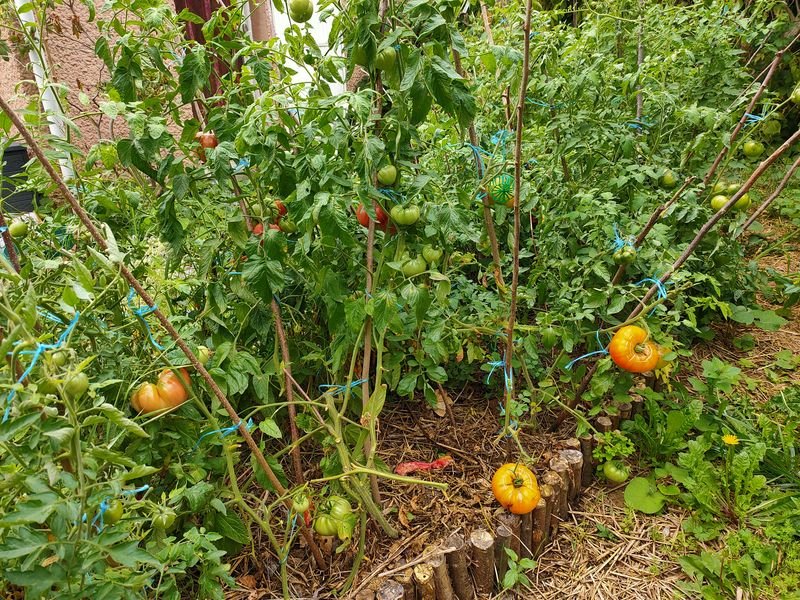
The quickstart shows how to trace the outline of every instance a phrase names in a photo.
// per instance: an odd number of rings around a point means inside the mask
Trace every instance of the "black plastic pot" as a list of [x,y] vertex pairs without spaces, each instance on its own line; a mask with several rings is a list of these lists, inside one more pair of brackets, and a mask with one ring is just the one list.
[[4,151],[2,159],[2,181],[0,187],[0,197],[4,211],[11,213],[19,213],[32,212],[34,208],[34,202],[37,198],[33,191],[25,190],[17,191],[12,179],[24,173],[24,165],[28,162],[29,158],[26,147],[19,145],[12,145]]

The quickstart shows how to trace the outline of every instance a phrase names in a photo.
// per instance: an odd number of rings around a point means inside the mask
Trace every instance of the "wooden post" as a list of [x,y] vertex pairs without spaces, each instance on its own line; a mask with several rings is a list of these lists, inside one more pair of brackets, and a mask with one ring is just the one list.
[[546,502],[546,506],[539,549],[541,551],[550,539],[551,520],[551,514],[554,502],[555,495],[555,491],[551,485],[547,484],[543,484],[540,489],[542,499]]
[[643,407],[643,398],[640,396],[631,396],[631,407],[632,405],[631,414],[631,419],[634,419],[636,415],[641,414]]
[[447,555],[447,560],[448,568],[453,589],[459,600],[473,600],[474,593],[467,567],[468,562],[465,541],[463,536],[459,534],[453,534],[445,541],[447,546],[455,549]]
[[621,404],[619,408],[620,416],[620,420],[623,422],[631,419],[632,405],[630,402],[626,402]]
[[328,560],[332,557],[337,546],[337,540],[336,536],[319,536],[319,546],[321,551]]
[[433,574],[434,584],[436,591],[436,600],[454,600],[455,597],[447,567],[447,563],[444,555],[440,554],[429,559],[428,564],[433,568]]
[[408,567],[395,576],[397,582],[401,584],[404,590],[404,596],[405,600],[415,600],[415,588],[413,578],[413,567]]
[[606,416],[601,416],[596,419],[595,425],[599,433],[606,433],[612,430],[612,422],[610,418]]
[[582,487],[585,488],[590,485],[593,477],[593,453],[594,445],[592,435],[586,434],[580,437],[580,441],[581,450],[583,457],[583,463],[581,481]]
[[581,446],[580,441],[576,438],[569,438],[563,442],[563,448],[580,450]]
[[548,501],[542,496],[532,514],[533,518],[533,527],[531,543],[532,557],[538,557],[544,545],[544,536],[548,526]]
[[550,539],[554,538],[557,533],[559,525],[562,519],[559,515],[560,499],[565,490],[564,483],[558,473],[551,471],[547,471],[543,477],[542,481],[552,489],[552,495],[550,501],[550,514],[551,518],[550,531],[549,535]]
[[494,586],[494,567],[495,563],[494,546],[495,541],[491,534],[484,529],[479,529],[472,532],[470,536],[470,544],[472,548],[472,572],[478,594],[491,594]]
[[508,544],[508,547],[512,549],[519,558],[521,549],[520,546],[520,541],[521,519],[519,515],[515,515],[504,511],[497,519],[511,530],[512,534]]
[[583,455],[581,451],[576,449],[568,448],[560,452],[560,458],[569,465],[570,473],[570,484],[569,501],[573,502],[579,497],[581,488],[583,461]]
[[567,516],[568,504],[571,493],[571,474],[569,465],[564,460],[559,457],[553,457],[550,461],[549,465],[551,470],[561,477],[563,489],[559,495],[558,514],[562,521]]
[[495,529],[495,563],[497,572],[498,580],[502,581],[507,570],[508,562],[508,557],[504,549],[510,546],[513,533],[507,525],[500,523]]
[[532,513],[528,513],[521,516],[520,541],[520,547],[521,557],[528,558],[532,556],[532,543],[533,517]]
[[436,600],[436,593],[433,568],[428,563],[422,563],[417,565],[413,569],[413,576],[416,588],[416,600]]
[[404,600],[404,589],[402,585],[393,580],[388,580],[379,587],[377,594],[377,600]]
[[606,411],[606,416],[610,419],[611,423],[611,430],[616,430],[619,428],[620,420],[620,416],[619,412],[613,413]]

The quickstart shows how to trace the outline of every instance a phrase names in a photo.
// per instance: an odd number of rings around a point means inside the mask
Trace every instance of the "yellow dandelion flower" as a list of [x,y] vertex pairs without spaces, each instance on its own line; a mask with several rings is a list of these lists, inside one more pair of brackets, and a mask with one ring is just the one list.
[[732,434],[726,434],[722,436],[722,440],[725,444],[730,446],[734,446],[739,444],[739,440],[737,436]]

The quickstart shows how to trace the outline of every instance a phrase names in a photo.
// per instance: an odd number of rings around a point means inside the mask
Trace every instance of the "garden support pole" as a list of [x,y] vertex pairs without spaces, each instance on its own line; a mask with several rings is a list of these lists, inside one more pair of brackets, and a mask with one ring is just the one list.
[[[206,383],[229,415],[233,423],[238,424],[238,430],[278,495],[285,496],[284,505],[291,509],[292,501],[288,496],[288,491],[282,484],[267,462],[263,453],[248,430],[246,423],[242,420],[217,384],[168,319],[156,306],[154,301],[138,280],[125,265],[120,263],[119,272],[134,289],[148,307],[153,307],[152,312]],[[10,119],[66,200],[76,215],[102,250],[108,252],[108,244],[86,212],[47,159],[38,143],[27,128],[2,96],[0,96],[0,108]],[[301,534],[313,555],[318,567],[325,568],[327,563],[315,541],[311,532],[302,519],[298,519]]]
[[740,230],[733,237],[737,238],[745,232],[753,223],[780,194],[786,186],[800,165],[800,159],[798,157],[779,184],[770,196],[762,202],[759,206],[750,216],[742,226]]
[[12,237],[7,229],[8,223],[7,224],[1,205],[0,207],[0,229],[2,229],[2,238],[9,261],[18,274],[20,271],[20,264],[13,241]]
[[511,374],[514,350],[513,343],[513,336],[517,310],[517,297],[519,278],[520,233],[521,225],[520,205],[522,164],[522,137],[524,125],[523,121],[530,67],[530,36],[532,5],[532,0],[527,0],[526,5],[523,36],[524,37],[523,70],[519,93],[516,118],[514,160],[514,217],[513,262],[511,296],[511,301],[508,325],[506,335],[506,343],[504,373],[506,385],[504,434],[509,433],[512,410],[511,405],[514,394],[513,378]]

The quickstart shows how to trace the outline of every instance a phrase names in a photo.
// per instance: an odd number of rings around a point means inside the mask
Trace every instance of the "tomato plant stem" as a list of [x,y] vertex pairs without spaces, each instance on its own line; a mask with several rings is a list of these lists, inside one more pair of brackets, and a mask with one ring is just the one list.
[[[267,462],[262,451],[237,413],[215,381],[164,314],[157,308],[155,302],[138,280],[125,265],[119,262],[120,273],[134,289],[147,306],[153,307],[152,313],[159,321],[204,380],[225,409],[234,423],[238,424],[239,431],[277,493],[286,495],[287,491]],[[87,229],[94,240],[103,251],[108,252],[109,246],[94,223],[47,159],[38,143],[4,98],[0,95],[0,109],[7,115],[69,204],[72,210]],[[327,563],[308,528],[301,522],[301,532],[318,566],[323,569]],[[288,496],[285,503],[289,508],[292,504]]]
[[522,158],[522,141],[524,124],[523,120],[530,69],[529,65],[530,57],[530,35],[532,4],[532,0],[527,0],[526,5],[523,35],[524,39],[523,64],[522,80],[520,86],[518,103],[516,109],[516,134],[514,154],[514,195],[513,264],[509,319],[507,328],[504,372],[506,389],[505,408],[505,416],[503,434],[507,434],[510,430],[511,416],[511,406],[514,396],[514,384],[513,379],[510,375],[512,368],[514,347],[513,346],[514,327],[516,319],[519,276],[520,235],[521,222],[520,213]]
[[[284,376],[284,383],[286,392],[288,416],[292,446],[291,454],[295,476],[295,483],[299,485],[304,482],[300,451],[299,433],[296,422],[296,407],[294,401],[294,391],[292,386]],[[291,358],[282,319],[280,308],[277,301],[273,298],[271,302],[271,308],[275,322],[276,335],[278,339],[282,357],[284,364],[284,374],[291,375]]]

